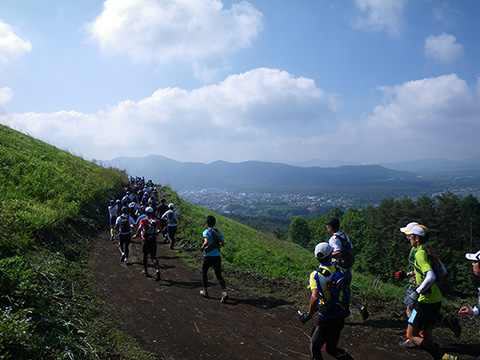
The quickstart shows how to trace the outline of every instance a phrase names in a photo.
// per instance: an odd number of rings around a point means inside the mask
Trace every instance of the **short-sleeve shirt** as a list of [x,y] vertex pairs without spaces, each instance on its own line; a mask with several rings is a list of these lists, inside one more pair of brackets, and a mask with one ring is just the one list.
[[[212,234],[209,227],[209,229],[204,230],[202,235],[203,239],[207,238],[210,245],[211,244],[213,243],[213,239]],[[217,247],[216,249],[204,254],[205,257],[214,256],[221,256],[221,252],[220,251]],[[224,237],[220,230],[217,229],[220,235],[221,240],[225,239],[224,238]]]
[[117,206],[115,205],[111,206],[109,206],[108,209],[109,214],[111,218],[117,216]]
[[129,219],[129,231],[125,233],[123,232],[122,231],[121,226],[122,218],[124,217],[123,215],[116,218],[116,224],[119,230],[119,233],[123,235],[129,234],[131,233],[130,229],[132,228],[130,227],[135,225],[135,223],[134,219],[130,216],[128,217]]
[[[415,268],[416,283],[419,284],[425,279],[427,271],[433,271],[431,264],[428,259],[427,251],[422,250],[422,246],[417,246],[415,253]],[[420,295],[418,299],[419,303],[437,303],[441,301],[443,297],[437,283],[435,282],[426,293]],[[417,270],[418,268],[421,272],[421,273]]]
[[[333,250],[332,253],[338,251],[342,252],[343,250],[341,241],[339,238],[341,235],[342,239],[345,239],[349,242],[351,247],[352,247],[351,243],[347,235],[339,231],[333,234],[330,238],[328,242],[330,246],[331,246]],[[337,260],[333,258],[333,263],[337,262]]]
[[[177,211],[175,210],[167,210],[162,216],[162,218],[166,218],[167,220],[167,226],[173,227],[171,226],[177,226],[178,220],[178,216],[181,214]],[[176,222],[169,222],[168,219],[168,213],[171,211],[173,212],[173,216]]]

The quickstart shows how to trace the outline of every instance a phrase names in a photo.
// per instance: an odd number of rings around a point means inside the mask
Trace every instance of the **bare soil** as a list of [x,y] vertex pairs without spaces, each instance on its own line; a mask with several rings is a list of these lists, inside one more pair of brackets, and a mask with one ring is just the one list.
[[[142,274],[142,255],[139,241],[135,241],[130,247],[132,264],[128,266],[120,262],[120,254],[116,243],[109,240],[109,235],[106,231],[99,234],[95,242],[90,261],[90,266],[96,279],[97,293],[108,305],[108,311],[122,323],[125,332],[137,339],[144,348],[164,360],[223,359],[259,360],[264,359],[309,359],[309,336],[315,323],[315,318],[305,325],[298,320],[297,309],[291,302],[278,298],[255,296],[238,286],[232,286],[227,275],[226,280],[230,297],[226,303],[220,303],[221,291],[212,271],[209,277],[209,298],[200,297],[201,281],[201,264],[196,268],[189,267],[177,256],[178,250],[170,250],[169,245],[159,241],[157,253],[162,272],[161,280],[157,282],[153,277],[154,269],[150,260],[149,277]],[[403,349],[397,345],[405,336],[405,321],[388,321],[383,318],[381,309],[375,309],[367,321],[363,321],[356,310],[352,310],[352,315],[348,318],[338,346],[347,350],[355,359],[390,360],[414,358],[419,360],[432,359],[429,354],[417,349]],[[440,346],[448,352],[459,356],[459,359],[477,359],[480,349],[478,345],[462,344],[462,336],[458,340],[450,333],[443,335],[437,337]],[[308,304],[307,296],[304,304],[305,310]],[[324,359],[333,359],[325,354]]]

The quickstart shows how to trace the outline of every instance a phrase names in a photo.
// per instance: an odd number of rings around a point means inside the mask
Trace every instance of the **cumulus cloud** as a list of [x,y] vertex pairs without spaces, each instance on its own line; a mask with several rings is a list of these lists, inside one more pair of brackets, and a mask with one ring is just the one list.
[[95,114],[62,111],[50,114],[29,113],[0,115],[1,123],[88,158],[105,160],[120,156],[144,156],[150,154],[158,154],[182,161],[212,162],[216,160],[241,161],[256,159],[269,160],[295,161],[300,158],[335,159],[373,163],[432,157],[465,158],[472,156],[472,149],[476,149],[480,132],[480,97],[476,85],[471,90],[467,83],[455,74],[410,81],[394,86],[380,88],[384,97],[383,103],[374,107],[369,115],[362,119],[346,120],[339,114],[336,96],[319,88],[312,79],[296,77],[284,71],[266,68],[259,68],[243,73],[229,76],[224,81],[192,90],[173,88],[158,89],[152,95],[137,102],[127,100]]
[[1,67],[7,64],[14,59],[15,59],[30,51],[32,47],[29,41],[21,39],[18,35],[16,35],[10,26],[0,20],[0,71]]
[[10,101],[13,96],[13,94],[12,90],[8,87],[3,87],[1,88],[0,89],[0,106],[4,105]]
[[329,115],[335,112],[337,106],[335,97],[318,88],[313,80],[294,76],[286,72],[274,69],[260,68],[240,74],[230,76],[218,84],[203,87],[189,91],[177,88],[159,89],[149,97],[137,102],[125,101],[104,111],[93,114],[63,111],[52,114],[11,114],[0,117],[2,123],[89,158],[99,158],[98,154],[104,154],[104,158],[125,155],[139,156],[155,153],[181,160],[204,161],[222,159],[234,161],[253,159],[260,153],[265,151],[277,157],[280,144],[293,133],[302,138],[308,136],[312,128],[324,125]]
[[112,53],[122,53],[128,55],[136,61],[152,61],[160,65],[173,61],[183,61],[195,66],[199,62],[217,57],[227,57],[231,54],[243,48],[250,46],[252,40],[257,37],[262,26],[262,15],[253,5],[245,1],[232,5],[231,10],[224,9],[221,0],[126,0],[122,1],[112,0],[105,0],[103,12],[88,26],[92,39],[97,42],[102,50]]
[[13,95],[13,91],[8,87],[3,87],[1,88],[0,89],[0,114],[4,112],[5,105],[12,99]]
[[444,33],[438,36],[431,35],[427,37],[425,41],[424,49],[424,53],[426,58],[430,58],[436,61],[443,62],[451,62],[456,60],[460,58],[463,54],[464,50],[462,45],[456,42],[455,36]]
[[[478,97],[473,94],[465,81],[461,79],[455,74],[450,74],[437,77],[407,82],[401,85],[381,88],[386,98],[386,104],[375,107],[371,116],[369,116],[358,130],[357,135],[365,139],[364,147],[365,153],[378,154],[381,149],[387,149],[396,160],[432,157],[469,157],[480,135],[480,103]],[[393,159],[383,159],[383,161],[390,161]]]
[[356,7],[362,12],[362,16],[360,16],[355,20],[354,27],[362,29],[366,29],[376,31],[388,31],[391,35],[395,36],[399,35],[403,20],[404,9],[407,1],[405,0],[355,0]]

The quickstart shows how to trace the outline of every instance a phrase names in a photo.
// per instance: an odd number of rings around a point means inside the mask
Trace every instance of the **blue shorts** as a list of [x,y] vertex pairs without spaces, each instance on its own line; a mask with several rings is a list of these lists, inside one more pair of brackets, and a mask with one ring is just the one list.
[[110,225],[115,225],[116,223],[116,218],[118,217],[114,216],[116,217],[110,217]]

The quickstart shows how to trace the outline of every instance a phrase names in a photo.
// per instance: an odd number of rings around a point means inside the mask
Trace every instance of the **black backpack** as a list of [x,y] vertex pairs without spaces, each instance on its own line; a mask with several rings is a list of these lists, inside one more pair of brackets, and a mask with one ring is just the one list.
[[126,216],[122,215],[121,217],[120,228],[120,232],[121,234],[125,234],[130,233],[130,227],[129,216]]
[[345,269],[349,269],[350,268],[354,265],[355,261],[355,255],[353,251],[353,249],[350,242],[346,239],[345,234],[341,233],[343,234],[337,235],[336,234],[336,238],[340,240],[342,247],[342,258],[337,261],[339,262],[337,262],[339,266]]

